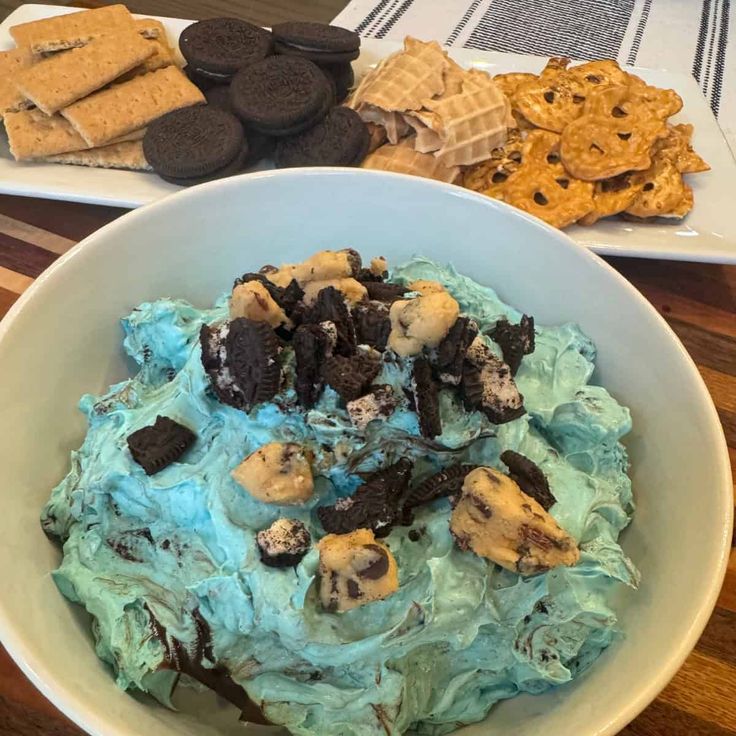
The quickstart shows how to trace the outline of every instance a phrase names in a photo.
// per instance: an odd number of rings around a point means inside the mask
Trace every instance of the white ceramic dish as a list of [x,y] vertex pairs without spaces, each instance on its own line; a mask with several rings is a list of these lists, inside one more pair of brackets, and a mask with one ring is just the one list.
[[125,694],[115,688],[109,669],[95,657],[84,614],[60,595],[48,574],[59,562],[59,551],[42,535],[38,516],[50,489],[67,471],[70,450],[79,446],[86,427],[75,406],[82,392],[97,392],[130,374],[122,353],[118,318],[142,301],[166,295],[184,297],[203,307],[231,285],[233,276],[266,262],[300,260],[318,248],[352,247],[400,261],[417,252],[455,264],[459,270],[496,287],[502,297],[548,324],[575,319],[600,348],[596,378],[633,411],[634,429],[628,440],[638,512],[622,543],[644,575],[640,591],[622,594],[616,604],[626,636],[607,651],[583,679],[540,697],[522,697],[500,704],[485,723],[463,729],[464,736],[608,736],[616,733],[651,701],[679,667],[707,623],[723,579],[731,535],[732,488],[725,442],[713,404],[691,359],[665,322],[634,288],[601,260],[535,219],[485,197],[436,182],[385,173],[334,169],[303,169],[242,176],[195,188],[128,214],[95,233],[49,268],[18,301],[0,326],[0,399],[4,429],[0,452],[2,513],[0,517],[0,638],[33,682],[64,712],[94,736],[219,736],[240,731],[210,724],[193,715],[173,713]]
[[[730,198],[736,187],[736,163],[726,141],[695,80],[687,75],[665,71],[634,68],[635,72],[652,84],[676,89],[684,100],[684,112],[675,119],[695,124],[694,146],[712,166],[712,171],[688,178],[695,192],[695,208],[684,222],[668,224],[638,224],[616,219],[605,220],[589,228],[573,227],[567,231],[573,240],[601,254],[729,263],[736,263],[736,219],[731,216]],[[96,169],[50,164],[22,164],[14,162],[8,151],[6,139],[0,140],[0,193],[130,207],[146,204],[179,189],[151,174]],[[480,68],[495,74],[504,71],[539,71],[545,63],[540,57],[452,48],[451,54],[461,64]],[[0,24],[0,49],[13,47],[8,29],[13,25],[78,9],[37,4],[26,4],[17,9]],[[397,42],[368,39],[363,40],[361,57],[353,64],[358,75],[400,46]],[[173,42],[191,21],[161,17]],[[260,164],[256,169],[272,168],[270,164]]]

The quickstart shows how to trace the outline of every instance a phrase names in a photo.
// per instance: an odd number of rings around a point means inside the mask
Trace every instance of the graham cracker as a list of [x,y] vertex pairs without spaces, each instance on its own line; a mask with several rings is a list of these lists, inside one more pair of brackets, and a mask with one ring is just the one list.
[[101,35],[120,32],[122,30],[135,30],[134,18],[123,4],[109,6],[47,18],[18,25],[10,28],[11,35],[19,47],[28,47],[37,54],[64,50],[84,46],[93,39]]
[[[59,115],[48,116],[36,109],[6,113],[4,120],[11,153],[16,160],[23,161],[90,148],[88,144],[69,122]],[[124,140],[141,140],[145,133],[145,129],[129,131]],[[121,142],[122,137],[113,142]]]
[[152,171],[151,167],[146,160],[143,151],[142,141],[129,141],[81,151],[71,152],[45,157],[41,160],[47,162],[99,168],[118,169],[126,169],[138,171]]
[[122,82],[127,81],[137,76],[176,64],[177,62],[174,52],[163,38],[146,40],[146,43],[151,45],[155,52],[150,56],[141,64],[130,70],[130,71],[118,78],[117,82]]
[[0,119],[2,119],[5,112],[13,112],[32,106],[18,90],[13,81],[20,71],[31,66],[34,60],[33,54],[26,48],[18,48],[8,51],[0,52]]
[[114,139],[131,131],[140,129],[167,112],[205,102],[204,94],[175,66],[169,66],[98,92],[65,108],[61,113],[74,127],[91,147],[102,146]]
[[162,39],[165,41],[167,37],[166,31],[161,21],[150,18],[142,18],[134,21],[137,30],[145,39]]
[[84,46],[48,58],[24,70],[17,76],[16,83],[18,90],[46,114],[50,115],[112,82],[122,74],[139,65],[155,52],[152,42],[146,40],[135,31],[129,31],[116,34],[99,36]]

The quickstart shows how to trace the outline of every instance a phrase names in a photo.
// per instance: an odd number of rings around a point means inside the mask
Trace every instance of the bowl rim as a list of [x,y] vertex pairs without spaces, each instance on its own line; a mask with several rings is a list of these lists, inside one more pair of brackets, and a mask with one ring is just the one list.
[[[0,344],[25,307],[49,283],[61,277],[68,264],[120,229],[125,230],[130,223],[191,199],[195,200],[205,192],[251,186],[264,179],[305,179],[330,176],[337,178],[368,177],[407,181],[406,186],[425,187],[443,191],[449,195],[478,201],[488,207],[503,210],[507,216],[524,220],[540,231],[540,235],[557,242],[557,246],[577,252],[578,257],[599,268],[622,287],[629,297],[647,309],[677,348],[689,373],[689,379],[709,417],[709,428],[719,461],[720,488],[718,497],[723,525],[716,568],[709,577],[710,585],[684,635],[661,664],[658,675],[632,697],[628,705],[589,736],[614,736],[634,719],[651,703],[673,678],[697,643],[714,609],[723,584],[729,559],[733,529],[732,476],[726,439],[713,400],[695,363],[676,334],[658,311],[629,281],[593,251],[579,245],[567,235],[530,214],[479,193],[439,181],[399,173],[341,167],[312,167],[255,172],[213,181],[173,193],[142,207],[129,211],[85,237],[49,266],[19,297],[0,322]],[[132,730],[109,726],[75,691],[49,673],[42,658],[33,654],[6,614],[0,601],[0,642],[24,674],[44,696],[67,717],[92,736],[131,736]]]

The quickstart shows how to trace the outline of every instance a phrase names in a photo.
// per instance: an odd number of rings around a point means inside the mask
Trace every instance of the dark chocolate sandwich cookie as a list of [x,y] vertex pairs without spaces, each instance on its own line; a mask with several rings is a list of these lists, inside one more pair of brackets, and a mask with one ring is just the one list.
[[359,57],[360,37],[357,33],[340,27],[314,22],[294,22],[276,23],[272,30],[276,52],[282,54],[298,55],[320,63],[342,63],[351,61]]
[[309,166],[348,166],[360,163],[368,152],[370,138],[367,126],[354,110],[344,107],[334,107],[324,119],[311,128],[295,136],[280,139],[276,144],[275,161],[278,168]]
[[270,157],[274,150],[275,142],[274,138],[245,125],[245,133],[248,146],[248,155],[244,164],[245,169],[265,158]]
[[176,185],[183,186],[193,186],[218,179],[236,175],[242,171],[247,167],[250,154],[248,144],[244,143],[243,147],[237,156],[227,165],[208,174],[196,177],[178,178],[180,177],[170,177],[163,174],[158,174],[163,180]]
[[[192,83],[193,83],[203,92],[205,92],[213,87],[218,85],[218,81],[210,77],[197,73],[191,66],[185,65],[182,70]],[[222,80],[229,84],[230,78]]]
[[153,425],[142,428],[134,432],[127,437],[127,443],[133,459],[142,466],[147,475],[152,475],[163,469],[183,456],[196,439],[195,434],[188,428],[167,417],[158,415]]
[[242,125],[234,115],[209,106],[194,106],[170,112],[150,124],[143,141],[143,148],[146,159],[159,175],[177,178],[189,178],[206,176],[228,165],[241,154],[245,141]]
[[232,108],[229,85],[215,85],[204,91],[208,106],[223,110],[230,113],[233,112]]
[[241,69],[260,61],[272,53],[272,36],[268,31],[242,20],[234,18],[213,18],[195,23],[187,27],[182,33],[179,40],[180,49],[188,64],[197,74],[217,80],[226,80]]
[[347,98],[349,92],[353,85],[355,80],[354,72],[352,66],[349,62],[335,64],[319,64],[320,68],[332,79],[335,85],[336,96],[336,100],[339,104]]
[[242,121],[249,127],[266,134],[276,136],[293,135],[314,125],[325,116],[334,102],[334,93],[323,72],[312,62],[298,57],[274,56],[248,67],[236,74],[231,85],[231,95],[233,108]]

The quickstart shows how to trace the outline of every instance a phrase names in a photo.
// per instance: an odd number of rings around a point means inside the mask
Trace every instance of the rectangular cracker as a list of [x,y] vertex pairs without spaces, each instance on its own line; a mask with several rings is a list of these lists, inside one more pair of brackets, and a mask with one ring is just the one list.
[[17,76],[16,84],[19,91],[47,115],[51,115],[61,109],[107,85],[121,75],[142,63],[156,51],[153,44],[134,31],[99,36],[80,48],[75,48],[64,53],[57,54],[24,70]]
[[141,64],[137,66],[119,78],[118,82],[127,81],[137,76],[176,64],[177,60],[171,47],[162,39],[150,39],[145,42],[149,44],[154,48],[154,53],[150,56]]
[[124,5],[118,4],[100,8],[51,17],[14,26],[10,28],[11,35],[19,47],[28,47],[37,54],[64,50],[84,46],[97,36],[127,30],[136,30],[132,15]]
[[[88,144],[69,122],[60,115],[48,116],[36,109],[17,112],[10,112],[5,115],[4,123],[8,137],[11,153],[17,161],[23,161],[90,148]],[[146,131],[142,129],[129,132],[123,139],[127,140],[141,140]],[[121,142],[122,138],[118,138],[115,142]]]
[[150,18],[142,18],[134,21],[137,30],[145,39],[161,39],[166,41],[167,36],[166,31],[161,21]]
[[144,156],[142,141],[128,141],[86,150],[66,153],[45,157],[41,160],[47,162],[99,168],[118,169],[125,169],[139,171],[152,171]]
[[175,66],[169,66],[98,92],[65,108],[61,113],[85,140],[89,146],[96,147],[101,146],[122,135],[141,128],[167,112],[205,102],[204,94]]
[[20,93],[15,85],[14,80],[20,71],[31,66],[34,60],[33,54],[26,48],[19,48],[8,51],[0,52],[0,119],[2,119],[5,112],[14,112],[31,106],[30,102]]

